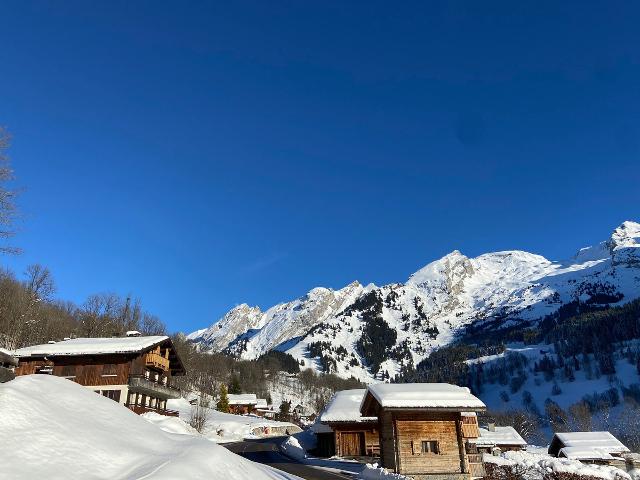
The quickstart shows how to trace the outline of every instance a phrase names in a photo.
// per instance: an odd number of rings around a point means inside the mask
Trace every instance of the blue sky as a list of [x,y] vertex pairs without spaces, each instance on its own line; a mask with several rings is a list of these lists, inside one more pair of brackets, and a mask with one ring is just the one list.
[[623,219],[640,219],[640,53],[639,4],[635,2],[208,2],[11,2],[4,2],[0,21],[0,123],[13,133],[12,159],[21,188],[22,226],[15,242],[25,250],[22,256],[1,261],[19,273],[31,262],[50,266],[58,285],[58,296],[81,303],[90,293],[110,291],[136,296],[174,330],[191,330],[208,325],[236,303],[266,306],[301,295],[318,285],[340,288],[354,279],[381,284],[405,279],[416,269],[456,248],[470,256],[499,249],[525,249],[560,260],[580,247],[605,239]]

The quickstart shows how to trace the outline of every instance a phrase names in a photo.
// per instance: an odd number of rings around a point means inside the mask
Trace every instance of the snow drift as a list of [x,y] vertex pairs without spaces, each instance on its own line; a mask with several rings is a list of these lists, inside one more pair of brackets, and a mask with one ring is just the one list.
[[0,429],[4,442],[0,450],[0,478],[15,480],[45,478],[51,480],[88,479],[132,480],[137,479],[194,479],[257,480],[297,478],[244,459],[203,438],[166,432],[116,403],[66,379],[44,375],[21,376],[0,386]]

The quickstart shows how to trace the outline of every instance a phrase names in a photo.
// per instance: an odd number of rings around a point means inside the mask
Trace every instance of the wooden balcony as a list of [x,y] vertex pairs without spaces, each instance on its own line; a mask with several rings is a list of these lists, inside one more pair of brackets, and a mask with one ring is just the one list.
[[169,371],[169,359],[164,357],[158,352],[150,352],[145,355],[145,364],[147,367],[160,369],[163,371]]
[[168,385],[146,378],[142,375],[130,375],[128,383],[130,391],[140,393],[154,397],[165,399],[173,399],[180,398],[180,390],[172,386]]

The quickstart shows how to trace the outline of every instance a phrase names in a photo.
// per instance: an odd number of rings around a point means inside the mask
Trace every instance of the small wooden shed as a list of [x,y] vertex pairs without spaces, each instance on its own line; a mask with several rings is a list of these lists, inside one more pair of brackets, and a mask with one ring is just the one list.
[[468,441],[479,436],[476,412],[485,410],[485,405],[466,388],[444,383],[415,383],[411,384],[378,384],[369,386],[360,410],[362,415],[368,417],[378,417],[380,437],[380,454],[382,466],[394,472],[418,479],[467,479],[484,475],[481,455],[475,452],[475,447]]
[[323,452],[325,456],[356,457],[379,457],[379,443],[378,420],[376,416],[366,417],[361,415],[360,406],[366,392],[363,388],[336,392],[320,417],[320,422],[330,428],[333,435],[333,442],[325,442],[325,446],[332,445],[334,449]]
[[625,460],[623,456],[631,451],[608,431],[599,431],[597,432],[568,432],[556,433],[553,438],[548,449],[548,453],[555,456],[578,460],[584,463],[607,465],[623,468],[625,464]]
[[229,413],[240,415],[256,413],[256,409],[258,402],[256,394],[228,394],[229,406]]

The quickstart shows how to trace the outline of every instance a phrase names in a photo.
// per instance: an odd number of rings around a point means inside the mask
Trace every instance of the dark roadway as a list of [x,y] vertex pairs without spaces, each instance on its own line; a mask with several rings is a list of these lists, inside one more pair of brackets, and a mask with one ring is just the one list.
[[250,440],[226,444],[223,445],[231,451],[242,456],[247,459],[255,462],[268,465],[272,467],[297,476],[307,480],[352,480],[353,477],[331,472],[299,463],[295,460],[281,454],[278,445],[287,437],[274,437],[257,440]]

